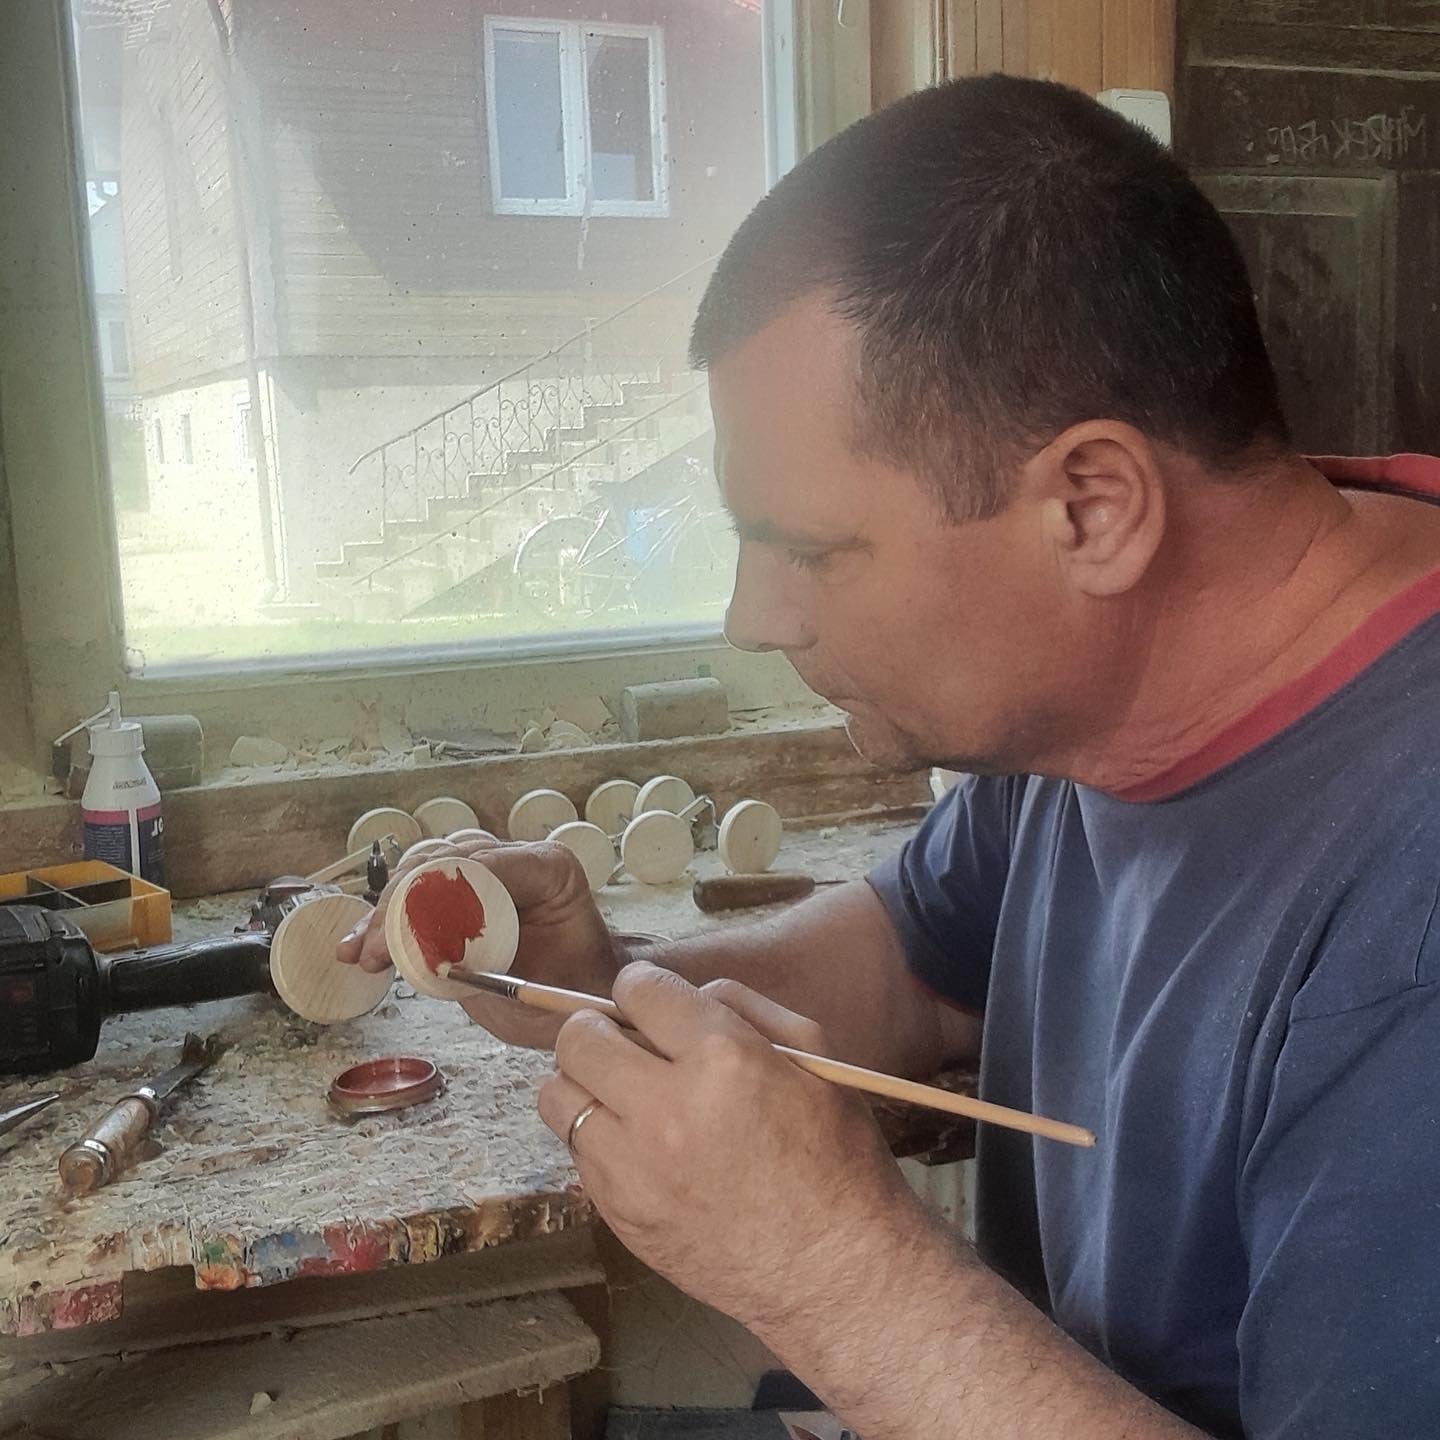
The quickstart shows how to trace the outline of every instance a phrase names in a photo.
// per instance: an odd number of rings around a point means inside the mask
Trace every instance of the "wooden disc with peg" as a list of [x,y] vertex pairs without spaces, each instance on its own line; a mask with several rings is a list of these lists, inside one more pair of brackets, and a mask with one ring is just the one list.
[[653,778],[640,787],[636,800],[634,814],[637,816],[648,811],[669,811],[677,814],[691,804],[696,798],[695,792],[688,782],[678,776],[662,775]]
[[777,809],[765,802],[747,798],[729,810],[720,823],[717,844],[718,856],[729,871],[739,874],[754,874],[767,871],[778,855],[783,833],[783,823]]
[[644,884],[664,884],[677,880],[685,872],[694,856],[694,839],[689,822],[669,810],[652,810],[636,815],[622,834],[620,853],[625,870]]
[[390,989],[392,977],[388,970],[377,975],[336,959],[337,943],[373,912],[371,906],[358,896],[326,893],[300,904],[282,919],[272,939],[269,962],[271,976],[281,1000],[301,1018],[324,1025],[359,1017],[378,1006]]
[[453,797],[441,796],[422,803],[412,814],[426,838],[445,838],[457,831],[478,826],[478,817],[470,804]]
[[522,795],[510,809],[507,826],[510,839],[516,841],[533,842],[546,839],[560,825],[575,821],[579,815],[574,804],[561,792],[551,789],[537,789]]
[[369,848],[375,840],[383,840],[386,835],[393,835],[397,844],[402,851],[422,838],[421,826],[409,812],[393,807],[386,806],[373,809],[362,814],[351,827],[346,847],[347,853]]
[[622,779],[612,779],[601,784],[590,794],[585,805],[585,819],[611,836],[618,835],[637,811],[636,801],[641,787],[634,782]]
[[564,846],[575,854],[583,869],[592,892],[600,890],[610,878],[616,867],[616,855],[614,842],[604,830],[595,824],[577,820],[560,826],[552,832],[549,839]]

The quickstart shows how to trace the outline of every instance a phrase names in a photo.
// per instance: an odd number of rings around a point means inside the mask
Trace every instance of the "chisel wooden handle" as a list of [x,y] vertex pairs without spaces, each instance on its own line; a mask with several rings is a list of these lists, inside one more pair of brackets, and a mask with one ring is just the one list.
[[696,879],[692,893],[695,904],[702,912],[715,913],[748,908],[804,898],[814,891],[817,882],[808,875],[797,872],[769,872],[758,874],[741,874]]
[[150,1129],[156,1115],[156,1106],[142,1094],[131,1094],[118,1102],[77,1141],[66,1148],[59,1160],[61,1182],[71,1195],[84,1195],[108,1183],[128,1162],[134,1150]]

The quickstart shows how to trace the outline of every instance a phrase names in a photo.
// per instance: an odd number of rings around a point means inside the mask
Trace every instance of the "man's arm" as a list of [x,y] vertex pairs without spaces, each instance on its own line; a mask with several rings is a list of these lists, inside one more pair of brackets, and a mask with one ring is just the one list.
[[[972,1060],[978,1055],[980,1027],[976,1018],[938,1002],[909,975],[901,942],[886,910],[868,884],[861,880],[817,895],[775,917],[712,929],[683,940],[656,940],[612,934],[599,911],[577,858],[562,845],[479,841],[452,849],[489,866],[511,894],[520,916],[520,940],[512,972],[518,977],[600,995],[607,995],[621,966],[640,957],[678,973],[697,986],[728,979],[738,981],[823,1025],[837,1058],[891,1071],[924,1075],[949,1062]],[[478,995],[463,1004],[472,1017],[508,1043],[545,1048],[554,1045],[559,1019],[508,1000]],[[377,971],[390,965],[383,925],[390,894],[414,864],[402,864],[367,924],[340,944],[339,959]]]
[[868,883],[858,881],[818,895],[775,916],[710,931],[684,939],[633,947],[626,959],[644,959],[671,970],[698,987],[722,980],[733,980],[820,1024],[837,1058],[893,1073],[927,1075],[947,1064],[976,1060],[979,1052],[980,1019],[942,1003],[911,977],[894,923]]
[[617,980],[615,995],[647,1041],[648,1050],[593,1011],[570,1018],[558,1039],[557,1074],[541,1089],[540,1114],[562,1138],[583,1109],[592,1110],[573,1147],[585,1189],[622,1243],[678,1286],[745,1324],[866,1440],[1193,1440],[1200,1436],[1101,1365],[986,1268],[958,1236],[945,1229],[907,1186],[858,1097],[816,1079],[780,1058],[761,1037],[809,1049],[825,1043],[814,1026],[754,993],[698,994],[672,974],[635,964]]
[[827,1289],[822,1302],[773,1317],[762,1316],[752,1327],[760,1339],[865,1440],[1057,1440],[1199,1440],[1203,1434],[1160,1407],[1082,1349],[982,1263],[965,1241],[940,1225],[920,1204],[902,1200],[852,1233],[842,1261],[818,1279]]

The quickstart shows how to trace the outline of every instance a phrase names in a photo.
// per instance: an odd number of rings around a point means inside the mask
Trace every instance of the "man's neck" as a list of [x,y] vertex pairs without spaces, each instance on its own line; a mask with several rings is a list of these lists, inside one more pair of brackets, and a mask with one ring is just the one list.
[[1412,501],[1342,492],[1300,457],[1290,457],[1234,484],[1181,473],[1171,491],[1172,533],[1142,593],[1137,591],[1116,636],[1117,675],[1096,695],[1087,736],[1069,752],[1049,759],[1043,769],[1113,793],[1125,792],[1160,777],[1282,687],[1318,665],[1378,608],[1440,563],[1440,513]]

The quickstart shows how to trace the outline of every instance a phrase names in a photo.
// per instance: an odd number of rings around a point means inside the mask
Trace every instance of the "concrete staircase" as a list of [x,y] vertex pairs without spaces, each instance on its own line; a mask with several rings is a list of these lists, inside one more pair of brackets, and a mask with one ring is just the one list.
[[657,365],[647,377],[632,370],[623,375],[588,376],[574,394],[568,389],[556,423],[528,435],[524,447],[507,451],[502,462],[455,471],[449,465],[442,484],[411,481],[402,494],[397,483],[382,505],[380,532],[375,538],[344,543],[340,557],[315,566],[324,611],[348,622],[383,623],[425,615],[506,615],[515,609],[514,559],[522,542],[539,524],[557,517],[599,513],[618,489],[670,483],[680,459],[700,456],[708,476],[711,424],[703,379],[687,371],[668,374]]

